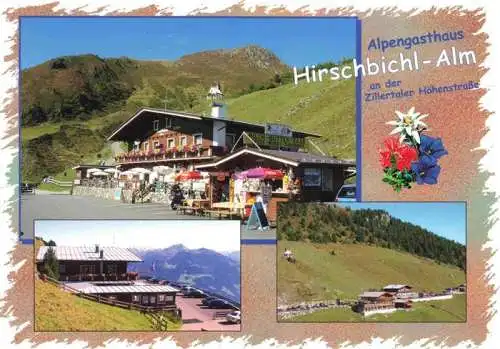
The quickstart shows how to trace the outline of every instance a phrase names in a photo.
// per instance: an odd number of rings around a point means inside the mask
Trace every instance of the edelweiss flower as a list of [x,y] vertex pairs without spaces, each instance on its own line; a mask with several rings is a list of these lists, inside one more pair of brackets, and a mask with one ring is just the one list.
[[400,133],[400,137],[399,141],[402,143],[408,137],[413,140],[418,144],[420,144],[420,132],[428,126],[424,122],[420,121],[429,115],[427,114],[421,114],[415,112],[415,107],[413,107],[405,114],[399,111],[395,111],[398,117],[398,120],[392,121],[387,122],[386,124],[396,126],[396,128],[389,135]]

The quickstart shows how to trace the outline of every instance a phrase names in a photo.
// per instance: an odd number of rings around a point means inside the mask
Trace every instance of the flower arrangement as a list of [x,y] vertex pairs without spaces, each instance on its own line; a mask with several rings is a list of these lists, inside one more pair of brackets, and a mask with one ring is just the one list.
[[194,143],[191,147],[190,151],[193,153],[196,153],[199,149],[197,145],[195,144]]
[[184,145],[183,147],[183,151],[184,153],[188,153],[190,151],[190,147],[188,145]]
[[416,113],[414,106],[405,114],[396,110],[397,120],[387,122],[388,125],[396,126],[389,136],[384,142],[384,149],[380,150],[380,163],[384,170],[383,182],[392,186],[394,190],[398,192],[405,188],[412,188],[412,183],[423,184],[436,184],[441,168],[438,163],[438,159],[448,154],[440,138],[434,138],[424,134],[427,129],[427,125],[422,120],[429,115]]

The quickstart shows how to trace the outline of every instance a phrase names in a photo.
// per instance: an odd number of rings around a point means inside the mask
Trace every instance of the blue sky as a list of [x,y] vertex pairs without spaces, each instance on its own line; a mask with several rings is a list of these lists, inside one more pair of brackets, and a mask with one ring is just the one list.
[[176,18],[160,17],[138,18],[89,17],[75,18],[52,17],[22,17],[20,22],[21,44],[21,68],[23,69],[62,55],[96,54],[102,57],[116,57],[125,56],[136,59],[147,60],[174,60],[186,54],[213,49],[242,47],[250,44],[258,45],[271,50],[290,66],[303,66],[331,60],[336,61],[345,57],[355,57],[356,37],[356,20],[352,18],[195,18]]
[[466,207],[464,202],[431,202],[415,203],[399,202],[395,203],[387,202],[381,202],[379,203],[338,203],[339,206],[349,206],[353,209],[381,209],[386,211],[393,216],[405,221],[421,226],[438,235],[455,241],[465,245],[466,241]]
[[42,237],[45,241],[54,240],[58,246],[88,246],[98,244],[104,246],[113,246],[127,248],[146,248],[151,249],[166,248],[173,245],[181,244],[191,249],[205,248],[221,252],[240,251],[240,223],[236,221],[214,221],[158,220],[35,220],[35,237]]

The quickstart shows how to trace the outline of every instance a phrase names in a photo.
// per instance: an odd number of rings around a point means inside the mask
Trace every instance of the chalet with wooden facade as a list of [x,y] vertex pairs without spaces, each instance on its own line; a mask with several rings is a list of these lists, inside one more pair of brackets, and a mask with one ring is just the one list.
[[395,298],[414,298],[418,297],[418,293],[412,291],[412,287],[408,285],[396,284],[392,284],[385,286],[383,289],[384,292],[388,292],[392,294]]
[[394,297],[392,293],[380,291],[380,292],[376,291],[378,292],[365,292],[359,295],[359,300],[366,303],[392,303],[394,299]]
[[[234,147],[242,147],[246,144],[242,136],[244,131],[250,137],[255,134],[256,138],[266,133],[266,125],[230,119],[226,117],[225,107],[222,101],[223,94],[218,87],[212,87],[208,95],[212,100],[212,111],[210,116],[164,109],[143,108],[125,122],[108,137],[108,141],[120,141],[128,144],[128,151],[115,158],[122,171],[133,167],[151,167],[155,165],[165,165],[182,168],[193,169],[195,164],[210,162],[221,156],[229,154]],[[287,149],[296,149],[305,143],[305,137],[311,137],[316,138],[321,136],[315,134],[293,130],[289,130]]]
[[65,289],[76,294],[90,296],[93,300],[106,302],[108,304],[120,303],[120,305],[140,306],[142,308],[168,310],[176,310],[176,295],[179,290],[167,285],[153,285],[138,279],[138,274],[134,272],[127,272],[128,263],[143,262],[140,258],[127,249],[116,247],[102,247],[97,245],[80,247],[58,246],[41,246],[36,257],[37,269],[43,276],[43,264],[45,255],[50,247],[52,248],[59,263],[60,279]]
[[44,256],[49,248],[53,249],[59,264],[60,281],[114,281],[135,279],[137,275],[133,273],[127,273],[127,267],[128,263],[142,262],[141,259],[127,249],[115,247],[102,247],[97,245],[93,246],[74,247],[64,246],[41,246],[36,259],[38,271],[42,272]]
[[262,124],[227,118],[220,86],[213,86],[207,97],[212,100],[212,115],[205,115],[169,110],[146,108],[140,110],[120,126],[108,137],[108,141],[118,141],[126,143],[128,147],[126,152],[115,157],[118,170],[123,171],[139,167],[149,169],[158,166],[166,166],[177,169],[198,170],[213,173],[232,173],[257,167],[268,167],[281,170],[285,173],[294,173],[295,177],[301,178],[303,191],[302,200],[307,201],[333,201],[344,180],[356,174],[355,160],[343,160],[325,155],[316,155],[307,151],[313,139],[321,137],[317,134],[295,130],[285,125]]

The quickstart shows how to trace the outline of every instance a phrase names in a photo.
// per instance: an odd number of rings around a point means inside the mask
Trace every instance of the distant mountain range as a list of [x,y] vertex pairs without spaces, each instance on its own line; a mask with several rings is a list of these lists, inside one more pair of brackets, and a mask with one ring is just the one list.
[[231,252],[224,254],[211,250],[203,248],[199,249],[189,249],[182,245],[174,245],[164,249],[153,249],[149,250],[139,249],[129,249],[142,258],[145,262],[137,264],[130,264],[129,269],[143,275],[148,275],[158,279],[191,283],[196,287],[219,293],[238,302],[240,301],[240,266],[239,255],[239,251]]

